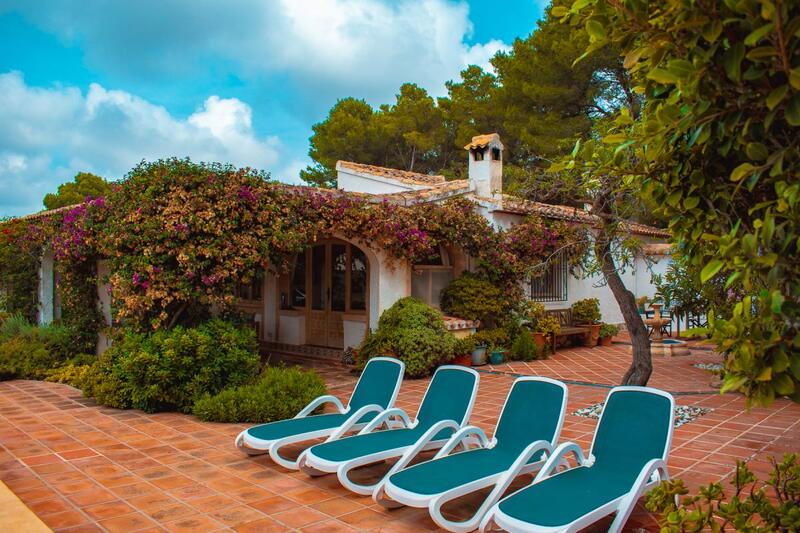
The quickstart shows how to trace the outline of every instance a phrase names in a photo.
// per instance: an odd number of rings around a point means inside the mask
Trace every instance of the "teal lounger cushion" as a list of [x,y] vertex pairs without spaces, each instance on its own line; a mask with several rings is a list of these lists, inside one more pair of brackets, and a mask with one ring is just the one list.
[[[538,440],[552,441],[555,437],[561,415],[565,391],[559,386],[552,383],[540,381],[517,381],[514,385],[504,407],[495,436],[497,443],[493,449],[480,449],[458,453],[416,465],[394,474],[390,479],[394,486],[417,494],[432,495],[441,493],[471,482],[506,471],[529,444]],[[542,460],[544,451],[532,455],[529,463]]]
[[[282,420],[249,428],[246,433],[252,437],[266,441],[270,441],[302,434],[325,430],[332,430],[338,428],[348,419],[350,415],[334,413],[336,414],[325,414],[293,419]],[[366,413],[358,423],[366,423],[373,419],[378,413]]]
[[379,431],[367,434],[344,438],[334,441],[313,446],[310,451],[315,456],[326,461],[341,462],[394,449],[412,446],[425,432],[424,428],[417,427],[412,429],[399,429],[384,431]]
[[[449,456],[419,464],[391,475],[390,482],[396,487],[413,493],[425,495],[435,495],[477,480],[503,472],[508,469],[517,457],[518,453],[496,448],[494,449],[481,449],[458,453]],[[541,453],[537,453],[531,461],[541,460]]]

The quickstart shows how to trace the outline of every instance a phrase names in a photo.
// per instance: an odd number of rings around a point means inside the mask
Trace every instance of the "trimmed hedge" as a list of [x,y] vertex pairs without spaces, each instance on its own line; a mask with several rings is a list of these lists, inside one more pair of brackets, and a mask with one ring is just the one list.
[[255,333],[251,328],[239,328],[220,319],[213,319],[194,328],[177,327],[152,333],[141,333],[128,329],[122,331],[115,339],[112,345],[96,362],[86,377],[84,384],[84,394],[94,397],[98,402],[111,407],[140,409],[147,412],[170,410],[190,412],[196,400],[206,393],[216,394],[226,387],[244,384],[250,381],[257,375],[260,362]]
[[203,421],[265,423],[294,417],[305,406],[316,397],[325,394],[326,390],[323,380],[312,370],[306,371],[296,367],[292,368],[278,366],[266,368],[256,383],[226,389],[215,395],[207,394],[198,399],[193,408],[194,414]]
[[358,351],[359,361],[362,366],[370,358],[380,356],[392,356],[401,359],[406,365],[406,375],[413,378],[427,376],[439,365],[449,361],[453,358],[457,340],[445,327],[441,314],[420,300],[412,297],[408,297],[399,300],[381,315],[377,330],[367,335]]

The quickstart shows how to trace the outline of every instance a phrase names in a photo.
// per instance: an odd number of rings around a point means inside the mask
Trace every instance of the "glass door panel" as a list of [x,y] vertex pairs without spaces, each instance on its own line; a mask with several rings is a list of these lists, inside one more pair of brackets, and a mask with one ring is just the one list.
[[311,297],[312,309],[323,311],[326,309],[327,289],[325,276],[326,272],[326,245],[318,245],[313,247],[311,261]]
[[330,311],[344,312],[346,307],[346,287],[347,265],[348,261],[346,245],[334,244],[331,247],[331,304]]

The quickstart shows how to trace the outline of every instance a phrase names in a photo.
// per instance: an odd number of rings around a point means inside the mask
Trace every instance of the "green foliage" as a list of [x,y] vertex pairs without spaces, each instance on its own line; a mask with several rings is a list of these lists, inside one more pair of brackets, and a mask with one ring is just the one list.
[[557,317],[547,314],[544,305],[538,302],[528,300],[521,307],[520,313],[523,324],[533,332],[538,333],[552,334],[556,335],[560,332],[561,328],[560,322],[558,321]]
[[599,307],[599,300],[596,298],[587,298],[574,302],[571,307],[572,311],[572,319],[575,324],[594,324],[599,323],[601,319],[601,315]]
[[48,381],[68,384],[78,389],[82,389],[91,370],[92,366],[97,359],[96,355],[80,354],[68,360],[60,366],[46,371],[43,378]]
[[454,355],[457,356],[470,355],[475,348],[475,342],[471,335],[467,337],[457,338],[455,340],[453,351]]
[[602,337],[612,337],[618,334],[620,329],[617,325],[605,323],[601,325],[599,336]]
[[[646,496],[646,509],[660,514],[661,531],[665,533],[742,531],[756,533],[800,531],[800,466],[797,454],[785,454],[782,463],[770,458],[773,468],[769,480],[763,486],[749,469],[744,461],[737,461],[737,468],[732,480],[733,493],[727,501],[722,483],[713,483],[700,489],[696,495],[690,495],[682,480],[678,479],[663,482]],[[680,505],[676,504],[676,497],[680,498]]]
[[515,360],[528,361],[543,358],[543,352],[534,342],[533,335],[527,328],[523,328],[515,339],[511,347],[511,358]]
[[111,189],[111,185],[101,177],[95,175],[90,173],[80,172],[74,177],[72,182],[68,182],[60,185],[56,194],[49,193],[45,195],[43,202],[46,209],[54,209],[71,205],[79,204],[85,201],[87,197],[96,198],[102,197],[109,193]]
[[480,320],[481,327],[488,328],[495,327],[507,309],[503,292],[489,281],[472,273],[464,271],[461,276],[453,280],[441,291],[441,309],[448,315],[469,320]]
[[247,328],[239,328],[215,318],[195,328],[177,327],[152,333],[141,333],[125,328],[93,366],[86,379],[84,393],[95,398],[102,404],[119,408],[136,408],[148,412],[171,410],[189,411],[199,396],[207,393],[215,394],[226,387],[244,384],[256,375],[260,362],[254,330]]
[[38,277],[40,246],[36,246],[31,249],[22,246],[24,238],[24,228],[21,224],[12,222],[4,225],[0,230],[0,294],[2,294],[2,303],[0,311],[10,314],[22,314],[28,321],[32,322],[36,321],[39,281]]
[[257,382],[252,384],[227,388],[215,395],[207,394],[198,399],[194,405],[193,413],[202,420],[216,422],[238,422],[265,423],[290,418],[294,416],[313,399],[326,393],[324,381],[313,370],[305,371],[298,367],[288,368],[279,367],[266,367]]
[[556,11],[574,26],[603,28],[592,33],[587,54],[611,45],[618,48],[637,85],[633,90],[646,98],[640,114],[622,111],[601,140],[579,154],[580,162],[590,162],[592,176],[615,175],[630,183],[669,223],[670,229],[692,268],[699,270],[700,283],[721,275],[736,306],[727,310],[713,309],[712,337],[727,356],[724,390],[742,390],[751,402],[766,404],[783,394],[800,401],[800,142],[800,5],[796,2],[703,0],[698,2],[626,3],[619,0],[587,0]]
[[359,359],[362,364],[374,356],[390,356],[397,357],[405,363],[407,376],[414,378],[429,376],[437,366],[452,359],[456,345],[456,338],[446,329],[440,313],[416,298],[408,297],[399,300],[380,316],[377,331],[369,333],[360,346],[358,353]]
[[507,328],[494,328],[492,329],[484,329],[477,332],[469,337],[474,341],[477,346],[482,346],[491,347],[495,346],[504,347],[509,346],[511,340]]
[[72,355],[70,351],[72,334],[69,329],[61,325],[35,326],[28,322],[26,318],[20,315],[14,315],[5,319],[0,327],[0,379],[42,379],[49,370],[59,366]]

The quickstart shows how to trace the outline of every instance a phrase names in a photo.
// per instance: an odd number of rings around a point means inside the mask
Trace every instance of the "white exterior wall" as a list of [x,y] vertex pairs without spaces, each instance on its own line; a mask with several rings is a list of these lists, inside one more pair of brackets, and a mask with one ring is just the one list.
[[45,249],[40,262],[39,271],[38,304],[37,322],[41,325],[50,324],[54,318],[54,255],[52,249]]
[[376,194],[388,194],[404,192],[423,189],[428,187],[425,185],[414,185],[383,177],[379,179],[372,179],[368,177],[349,172],[346,168],[338,171],[337,176],[337,189],[352,192]]
[[98,300],[97,304],[103,318],[104,323],[104,327],[100,329],[98,339],[96,350],[97,355],[101,355],[111,344],[111,339],[105,329],[111,326],[112,322],[112,311],[111,304],[112,300],[111,289],[111,285],[106,280],[110,274],[110,270],[106,260],[98,260],[96,268],[97,270],[97,294]]

